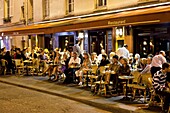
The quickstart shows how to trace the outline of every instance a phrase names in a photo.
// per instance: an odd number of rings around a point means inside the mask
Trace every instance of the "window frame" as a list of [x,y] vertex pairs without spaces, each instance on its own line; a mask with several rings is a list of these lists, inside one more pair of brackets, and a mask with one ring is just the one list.
[[96,0],[96,8],[106,7],[107,5],[107,0]]
[[43,19],[45,19],[49,18],[50,14],[50,1],[48,0],[43,0]]
[[74,12],[74,0],[66,0],[67,4],[66,2],[67,9],[66,7],[66,14],[70,14]]

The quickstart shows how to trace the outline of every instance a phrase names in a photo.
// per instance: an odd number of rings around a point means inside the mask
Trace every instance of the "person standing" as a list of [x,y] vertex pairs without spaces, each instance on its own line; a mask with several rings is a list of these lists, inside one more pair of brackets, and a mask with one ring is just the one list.
[[123,44],[125,45],[121,48],[120,48],[116,51],[116,55],[120,56],[119,57],[119,58],[122,57],[129,59],[129,52],[128,48],[127,50],[128,46],[127,44]]
[[168,73],[166,72],[170,72],[170,65],[168,63],[164,63],[162,64],[162,68],[161,70],[156,72],[153,77],[153,88],[155,89],[156,93],[157,94],[161,95],[163,98],[163,102],[164,100],[163,105],[163,109],[162,113],[168,113],[169,106],[170,102],[170,90],[168,85],[167,76],[170,76],[166,74]]
[[166,62],[167,62],[165,57],[166,55],[164,51],[160,51],[158,55],[156,55],[152,58],[151,67],[151,72],[152,78],[154,74],[162,68],[162,64]]
[[78,56],[81,60],[80,64],[81,63],[82,65],[83,61],[83,58],[82,51],[80,47],[81,43],[81,40],[76,40],[76,43],[73,47],[73,52],[76,52]]

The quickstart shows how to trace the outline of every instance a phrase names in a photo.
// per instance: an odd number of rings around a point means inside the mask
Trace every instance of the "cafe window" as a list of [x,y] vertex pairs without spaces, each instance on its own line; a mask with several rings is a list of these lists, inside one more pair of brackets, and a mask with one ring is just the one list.
[[74,10],[74,0],[67,0],[67,9],[66,13],[68,14],[73,12]]
[[11,0],[5,0],[4,3],[4,23],[12,22],[11,21],[11,19],[13,11],[12,7],[13,5],[13,1]]
[[107,0],[97,0],[96,3],[96,7],[98,8],[99,7],[103,7],[104,6],[105,7],[107,3]]
[[50,7],[49,0],[43,0],[43,18],[45,19],[49,17]]
[[23,21],[25,20],[25,9],[24,5],[22,6],[21,7],[21,13],[20,20]]
[[33,19],[33,0],[29,0],[28,3],[28,21],[32,21]]

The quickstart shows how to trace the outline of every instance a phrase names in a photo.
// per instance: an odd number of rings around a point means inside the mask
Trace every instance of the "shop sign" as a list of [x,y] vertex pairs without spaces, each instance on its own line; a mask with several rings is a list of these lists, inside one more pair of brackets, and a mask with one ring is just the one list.
[[119,25],[127,23],[126,22],[126,20],[121,20],[119,21],[108,21],[108,25]]

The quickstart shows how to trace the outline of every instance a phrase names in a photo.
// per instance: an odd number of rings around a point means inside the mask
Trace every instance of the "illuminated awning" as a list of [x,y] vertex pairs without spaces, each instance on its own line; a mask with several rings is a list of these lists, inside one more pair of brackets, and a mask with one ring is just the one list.
[[132,25],[139,25],[152,24],[159,23],[170,22],[170,5],[165,5],[167,6],[151,7],[153,8],[141,9],[135,10],[122,12],[111,14],[96,16],[83,18],[79,18],[68,20],[61,21],[48,23],[41,24],[37,24],[19,27],[8,28],[4,28],[0,29],[0,34],[9,35],[14,35],[33,34],[48,34],[57,32],[72,31],[81,30],[96,29],[103,28],[107,28],[115,26]]

